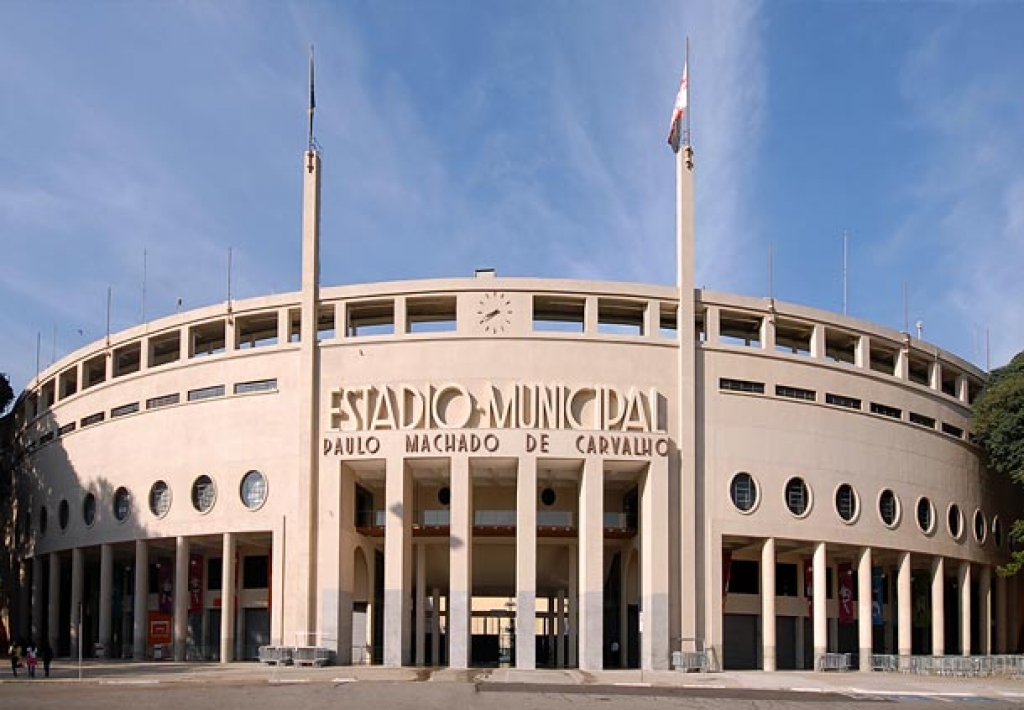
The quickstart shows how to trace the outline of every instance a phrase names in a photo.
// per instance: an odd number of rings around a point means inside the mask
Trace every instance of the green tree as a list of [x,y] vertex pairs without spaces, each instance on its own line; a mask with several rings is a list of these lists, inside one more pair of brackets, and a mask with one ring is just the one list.
[[8,375],[5,373],[0,373],[0,417],[6,412],[7,408],[14,398],[14,393],[10,383]]
[[[985,388],[974,407],[974,422],[977,439],[984,451],[989,468],[1010,478],[1017,483],[1024,483],[1024,351],[1014,357],[1009,364],[993,371]],[[1007,575],[1015,574],[1024,568],[1024,549],[1017,549],[1012,552],[1012,561],[999,570],[1000,574]],[[1012,541],[1018,545],[1024,542],[1024,520],[1018,519],[1013,524],[1010,535]]]

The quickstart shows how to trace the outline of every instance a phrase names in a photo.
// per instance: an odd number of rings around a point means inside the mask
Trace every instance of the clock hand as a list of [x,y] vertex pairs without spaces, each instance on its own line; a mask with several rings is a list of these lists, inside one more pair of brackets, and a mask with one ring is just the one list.
[[485,322],[490,320],[500,314],[500,309],[496,309],[485,315],[481,322]]

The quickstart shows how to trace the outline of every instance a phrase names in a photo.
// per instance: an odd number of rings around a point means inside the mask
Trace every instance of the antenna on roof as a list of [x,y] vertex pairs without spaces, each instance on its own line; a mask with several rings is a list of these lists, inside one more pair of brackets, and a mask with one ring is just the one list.
[[[314,135],[315,90],[314,77],[314,50],[312,42],[309,48],[309,92],[308,115],[308,152],[312,154],[318,151]],[[312,171],[312,166],[310,165],[308,170]]]

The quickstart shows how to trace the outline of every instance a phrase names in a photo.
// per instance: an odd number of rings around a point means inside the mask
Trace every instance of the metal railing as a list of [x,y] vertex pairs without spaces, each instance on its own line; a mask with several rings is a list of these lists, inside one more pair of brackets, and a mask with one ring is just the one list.
[[946,656],[876,654],[871,656],[871,666],[873,671],[891,672],[958,677],[975,677],[1004,676],[1012,678],[1024,678],[1024,655],[958,656],[954,655]]

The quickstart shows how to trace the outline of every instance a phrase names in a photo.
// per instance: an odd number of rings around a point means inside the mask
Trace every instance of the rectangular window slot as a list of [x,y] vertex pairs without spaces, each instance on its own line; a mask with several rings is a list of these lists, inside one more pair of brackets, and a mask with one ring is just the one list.
[[[659,333],[661,337],[673,340],[677,338],[678,333],[677,324],[678,319],[677,310],[677,305],[663,302],[659,304]],[[703,319],[700,323],[703,324]]]
[[348,337],[356,337],[376,335],[394,335],[394,301],[388,300],[349,303],[347,310],[347,327],[346,332]]
[[758,563],[754,561],[732,559],[730,566],[730,570],[727,576],[728,586],[727,593],[732,594],[749,594],[754,595],[759,594],[760,584],[760,568]]
[[225,385],[217,385],[188,391],[187,398],[189,402],[197,401],[224,396],[225,392]]
[[236,317],[235,332],[236,348],[241,349],[250,349],[277,345],[279,341],[278,336],[278,316],[276,312],[271,312]]
[[114,418],[135,413],[139,411],[139,402],[129,403],[112,409],[110,413],[111,418]]
[[181,355],[180,331],[175,331],[149,338],[149,367],[155,367],[178,361]]
[[141,342],[136,342],[121,347],[114,350],[113,355],[113,377],[118,377],[138,372],[141,368],[141,350],[142,346]]
[[942,431],[943,433],[954,437],[959,439],[963,439],[963,430],[960,428],[944,422],[942,424]]
[[957,383],[958,373],[948,368],[944,367],[942,368],[941,389],[943,393],[951,397],[957,397]]
[[980,394],[982,387],[980,383],[972,379],[973,380],[968,380],[968,403],[973,405],[978,395]]
[[207,589],[211,591],[218,591],[222,589],[223,571],[223,559],[219,557],[215,558],[208,558],[207,563]]
[[776,396],[815,402],[816,398],[816,392],[812,390],[782,385],[777,385],[775,389]]
[[826,328],[825,347],[826,358],[838,363],[854,365],[856,361],[856,350],[859,338],[855,335],[842,331],[838,331]]
[[858,410],[862,410],[862,402],[860,399],[832,393],[826,393],[826,403],[830,405],[838,406]]
[[214,322],[193,326],[189,329],[190,345],[190,358],[204,357],[224,353],[226,342],[225,336],[226,328],[225,321],[219,320]]
[[811,343],[813,332],[813,326],[801,323],[779,320],[775,327],[775,347],[777,351],[798,355],[809,356],[811,351]]
[[290,309],[288,313],[288,343],[298,343],[301,339],[301,309]]
[[76,422],[72,422],[60,427],[58,430],[58,436],[63,436],[76,430],[77,426]]
[[775,576],[776,584],[776,595],[786,597],[798,597],[798,568],[795,563],[776,563],[776,572]]
[[260,392],[277,391],[277,378],[273,379],[269,379],[256,381],[237,383],[234,386],[234,394],[244,394]]
[[895,374],[896,363],[897,359],[897,351],[892,349],[872,346],[870,349],[870,369],[874,371],[886,374],[891,376]]
[[106,381],[106,354],[100,354],[86,361],[83,365],[83,381],[82,386],[83,390]]
[[59,395],[61,400],[73,395],[77,392],[78,384],[78,371],[77,367],[73,367],[60,374],[58,379],[59,385]]
[[406,321],[408,333],[452,332],[457,329],[456,297],[451,296],[428,298],[409,298],[406,302]]
[[317,328],[317,338],[319,342],[335,339],[336,335],[335,313],[335,309],[333,305],[322,306],[318,309]]
[[264,589],[269,587],[269,557],[266,555],[251,555],[243,558],[243,589]]
[[937,421],[933,418],[914,412],[909,412],[909,422],[932,429],[934,429]]
[[93,414],[86,417],[81,420],[81,427],[85,427],[104,421],[105,417],[105,412],[99,412],[94,414]]
[[720,316],[720,339],[722,343],[757,348],[761,347],[761,333],[762,317],[758,315],[722,312]]
[[598,332],[603,334],[644,336],[644,329],[645,315],[647,306],[646,302],[640,302],[610,299],[598,299]]
[[870,406],[870,410],[872,413],[896,419],[902,419],[902,412],[900,409],[874,402],[872,402]]
[[154,409],[166,406],[174,405],[180,402],[180,393],[174,393],[148,399],[146,403],[146,409]]
[[39,445],[43,445],[48,443],[54,440],[55,436],[55,432],[51,430],[42,436],[39,440]]
[[733,379],[720,378],[720,390],[760,394],[764,394],[765,388],[765,383]]
[[41,412],[50,409],[55,402],[56,390],[56,382],[52,379],[45,383],[40,390],[40,404]]
[[581,298],[574,298],[562,296],[557,296],[536,295],[533,300],[533,313],[532,322],[534,331],[550,331],[583,333],[585,329],[585,300]]
[[908,374],[910,381],[914,382],[921,385],[926,386],[930,386],[929,373],[929,362],[911,357],[908,364]]

